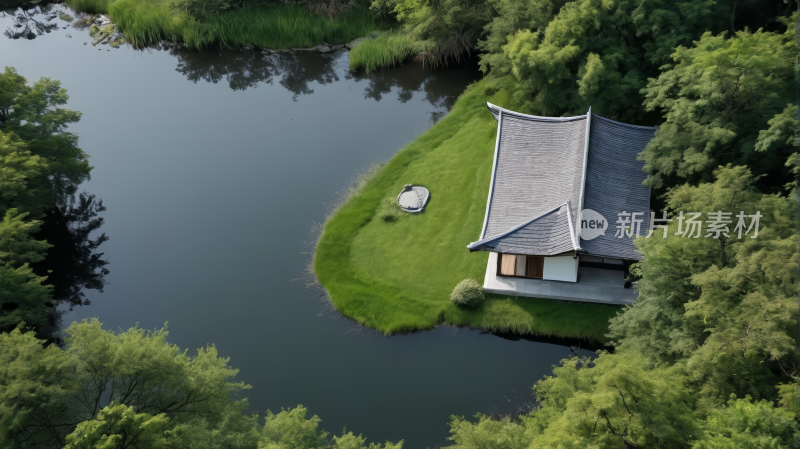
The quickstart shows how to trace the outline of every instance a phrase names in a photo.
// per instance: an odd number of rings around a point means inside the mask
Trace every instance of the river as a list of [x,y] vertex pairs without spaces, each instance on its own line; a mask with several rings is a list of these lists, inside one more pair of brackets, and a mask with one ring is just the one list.
[[[106,208],[103,230],[111,239],[101,246],[110,268],[105,292],[86,291],[92,304],[67,313],[64,323],[98,316],[106,328],[158,328],[169,322],[169,341],[192,350],[210,343],[240,371],[238,379],[254,386],[247,393],[253,410],[262,412],[303,405],[322,418],[324,429],[339,434],[344,426],[373,442],[405,439],[407,448],[447,446],[449,416],[508,412],[531,405],[531,386],[571,351],[567,346],[538,341],[515,341],[473,331],[443,327],[433,331],[387,338],[357,327],[331,310],[300,279],[310,258],[308,246],[313,225],[322,221],[330,205],[357,170],[388,159],[446,113],[466,86],[481,76],[475,64],[433,72],[414,64],[369,75],[349,72],[347,50],[329,53],[265,55],[252,51],[222,50],[147,49],[93,47],[87,31],[64,27],[67,23],[40,13],[25,20],[38,20],[43,34],[32,39],[10,39],[21,30],[8,13],[0,18],[0,66],[12,66],[31,81],[45,76],[60,80],[71,96],[68,108],[83,111],[83,119],[72,127],[94,167],[91,180],[81,187],[103,199]],[[60,24],[48,33],[41,26]]]

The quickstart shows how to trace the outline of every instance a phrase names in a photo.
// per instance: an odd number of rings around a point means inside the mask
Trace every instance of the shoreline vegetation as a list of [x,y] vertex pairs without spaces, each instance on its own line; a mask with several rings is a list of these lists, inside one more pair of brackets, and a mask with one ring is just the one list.
[[[623,308],[614,306],[487,294],[485,302],[475,309],[462,309],[451,304],[449,297],[453,287],[465,278],[483,279],[488,253],[469,253],[465,245],[476,238],[484,216],[497,123],[485,107],[486,100],[509,107],[516,107],[510,94],[511,79],[504,79],[499,90],[484,79],[469,87],[456,103],[449,115],[397,154],[382,167],[370,170],[358,180],[358,185],[343,196],[341,206],[334,210],[320,233],[313,264],[313,272],[327,292],[333,306],[343,315],[361,324],[388,334],[431,329],[441,324],[519,334],[560,337],[605,342],[609,319]],[[381,215],[382,204],[397,194],[408,183],[425,186],[431,191],[431,199],[425,211],[419,214],[402,214],[388,220]]]
[[[299,0],[280,2],[271,1],[175,0],[66,0],[66,4],[79,13],[89,14],[87,25],[99,14],[106,15],[124,37],[124,41],[138,48],[166,41],[197,49],[210,47],[215,45],[231,48],[258,48],[266,50],[305,50],[322,45],[346,45],[350,52],[350,69],[370,71],[397,66],[412,60],[428,67],[438,68],[447,66],[451,62],[460,63],[475,46],[464,35],[457,33],[434,39],[416,33],[378,3],[365,0]],[[112,34],[115,27],[108,27],[105,34]],[[120,35],[113,42],[120,43]]]
[[77,11],[93,14],[107,14],[129,42],[135,46],[153,45],[165,40],[180,43],[191,48],[199,49],[217,45],[233,48],[255,46],[267,49],[310,48],[327,41],[333,44],[346,43],[389,27],[379,21],[364,7],[356,7],[331,19],[322,16],[294,3],[283,5],[268,3],[249,4],[201,17],[197,17],[187,11],[180,11],[171,0],[69,0],[65,3]]

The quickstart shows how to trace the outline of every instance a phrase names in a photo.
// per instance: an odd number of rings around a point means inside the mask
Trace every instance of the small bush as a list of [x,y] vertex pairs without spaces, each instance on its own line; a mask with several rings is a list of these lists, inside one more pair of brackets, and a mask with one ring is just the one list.
[[383,199],[378,209],[377,214],[378,218],[384,221],[393,221],[397,219],[401,214],[401,210],[395,198],[391,197],[388,197]]
[[457,306],[470,307],[477,307],[484,299],[484,291],[482,286],[475,279],[465,279],[456,286],[451,294],[450,301]]
[[63,20],[68,22],[72,22],[73,21],[73,17],[68,14],[61,12],[59,15],[59,17]]

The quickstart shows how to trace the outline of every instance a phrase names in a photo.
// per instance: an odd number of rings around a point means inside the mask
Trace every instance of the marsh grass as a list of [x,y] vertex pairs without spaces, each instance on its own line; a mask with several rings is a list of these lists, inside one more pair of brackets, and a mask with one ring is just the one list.
[[382,68],[395,66],[401,64],[415,55],[414,45],[414,41],[400,30],[392,30],[380,34],[373,38],[365,38],[350,50],[350,69],[353,70],[363,69],[368,72]]
[[[355,8],[348,13],[337,16],[331,21],[294,4],[284,6],[262,5],[240,9],[211,17],[203,25],[208,27],[208,33],[223,45],[233,47],[252,44],[268,48],[308,48],[319,44],[324,41],[332,44],[345,43],[376,30],[380,27],[368,10],[361,8]],[[199,42],[196,47],[209,45],[205,42]]]
[[305,48],[317,45],[324,41],[333,44],[347,42],[383,28],[366,8],[355,8],[331,19],[315,14],[296,4],[282,6],[271,4],[258,4],[235,9],[211,16],[201,22],[185,13],[172,10],[167,0],[68,0],[68,4],[76,10],[92,13],[107,13],[125,35],[127,40],[137,46],[155,44],[162,40],[177,40],[192,48],[200,48],[216,45],[231,47],[254,45],[264,48]]
[[112,0],[68,0],[66,3],[74,9],[91,14],[108,13]]
[[[493,95],[487,95],[485,79],[468,89],[458,101],[449,115],[395,156],[372,176],[366,178],[341,198],[346,200],[326,222],[318,239],[313,264],[315,278],[326,290],[329,300],[341,314],[365,326],[390,334],[431,329],[442,323],[491,331],[563,337],[604,341],[609,318],[621,309],[614,306],[486,294],[486,300],[474,309],[458,308],[449,301],[453,288],[465,278],[483,280],[489,253],[470,253],[465,246],[477,238],[485,213],[497,124],[485,108],[486,100],[514,109],[510,79]],[[409,180],[423,184],[435,195],[427,206],[424,214],[403,214],[391,224],[378,219],[378,211],[386,197],[395,196]]]

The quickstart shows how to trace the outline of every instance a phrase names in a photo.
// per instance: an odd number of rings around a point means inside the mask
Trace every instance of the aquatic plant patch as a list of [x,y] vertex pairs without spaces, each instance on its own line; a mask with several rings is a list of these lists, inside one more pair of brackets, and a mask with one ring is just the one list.
[[350,50],[350,70],[363,69],[368,72],[387,67],[393,67],[402,64],[415,54],[412,39],[401,31],[395,30],[369,36],[365,36]]
[[[484,216],[489,186],[496,129],[496,122],[485,106],[487,101],[515,108],[507,85],[489,98],[484,80],[466,90],[449,115],[395,156],[339,208],[326,223],[320,237],[313,264],[316,276],[327,291],[334,306],[345,316],[387,334],[432,328],[441,323],[497,331],[579,338],[604,341],[609,318],[622,309],[617,306],[530,298],[517,298],[488,294],[485,301],[474,309],[460,308],[450,303],[450,296],[455,286],[465,278],[483,280],[489,253],[470,253],[465,246],[478,236]],[[393,220],[383,220],[378,212],[386,198],[395,195],[408,183],[424,185],[434,193],[423,214],[402,214]]]

